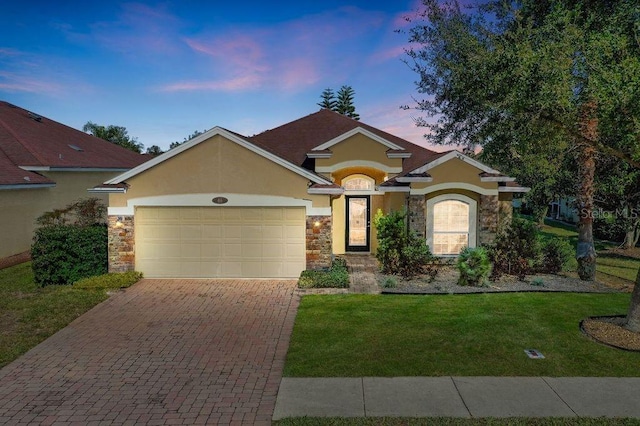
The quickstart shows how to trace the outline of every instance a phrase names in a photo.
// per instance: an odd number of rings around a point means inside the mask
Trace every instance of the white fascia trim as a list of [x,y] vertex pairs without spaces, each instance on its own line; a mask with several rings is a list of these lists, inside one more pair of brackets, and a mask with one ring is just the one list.
[[423,195],[442,190],[459,189],[468,190],[483,195],[498,195],[498,189],[490,189],[484,188],[471,184],[464,182],[448,182],[446,183],[438,184],[430,186],[420,189],[411,189],[411,195]]
[[409,152],[399,153],[391,151],[387,152],[387,157],[391,159],[398,158],[402,158],[402,159],[406,158],[410,158],[412,155],[413,154]]
[[431,169],[451,160],[456,158],[461,160],[487,173],[494,174],[499,174],[500,172],[491,168],[468,156],[456,150],[453,150],[437,159],[430,162],[410,172],[412,174],[417,174],[424,173]]
[[320,158],[327,159],[332,157],[332,153],[330,152],[318,152],[316,153],[312,152],[308,152],[307,155],[308,158]]
[[[324,208],[314,208],[311,200],[279,196],[227,193],[200,193],[198,194],[179,194],[158,196],[144,197],[129,199],[126,207],[108,207],[108,214],[115,216],[134,216],[135,212],[135,207],[144,206],[171,207],[217,207],[221,208],[228,207],[305,207],[307,216],[312,215],[324,215],[325,209],[330,209],[330,207]],[[223,197],[227,199],[227,203],[219,205],[212,202],[212,198]]]
[[126,193],[128,189],[124,188],[89,188],[88,187],[87,192],[92,193]]
[[390,149],[397,150],[404,150],[404,148],[389,141],[361,127],[357,127],[333,139],[318,146],[313,148],[314,151],[319,151],[327,149],[357,134],[361,134],[369,138],[374,140]]
[[366,196],[364,195],[373,196],[379,196],[384,195],[384,192],[377,190],[346,190],[345,189],[344,194],[350,196]]
[[481,177],[481,182],[512,182],[516,180],[516,178],[506,176],[502,176],[498,177],[492,176],[494,177]]
[[57,185],[54,183],[47,183],[43,184],[14,184],[0,185],[0,190],[12,190],[33,189],[37,189],[54,187]]
[[398,174],[402,172],[402,167],[391,167],[377,162],[365,160],[351,160],[339,163],[330,166],[316,167],[316,173],[332,173],[339,170],[344,168],[355,167],[369,167],[378,169],[383,171],[387,173],[391,173]]
[[239,137],[223,128],[217,126],[189,141],[158,156],[104,183],[107,184],[114,184],[121,183],[132,177],[137,175],[155,166],[212,137],[218,135],[222,136],[231,141],[273,162],[282,166],[291,171],[307,178],[315,183],[324,184],[331,184],[331,182],[305,169],[287,161]]
[[40,166],[19,166],[22,170],[36,172],[40,171],[63,172],[125,172],[131,169],[129,168],[105,168],[89,167],[85,168],[81,167],[62,167]]
[[344,189],[342,188],[308,188],[307,193],[311,195],[316,195],[321,194],[319,195],[328,194],[332,195],[336,194],[340,194],[344,193]]
[[379,187],[378,190],[379,191],[383,193],[392,192],[407,192],[407,193],[411,191],[411,188],[408,186],[385,186],[383,187]]
[[397,182],[403,183],[420,182],[432,182],[434,178],[430,177],[408,177],[404,176],[406,177],[397,177],[395,178]]
[[503,186],[505,187],[498,187],[498,192],[513,193],[521,193],[528,192],[532,189],[528,187],[509,187]]

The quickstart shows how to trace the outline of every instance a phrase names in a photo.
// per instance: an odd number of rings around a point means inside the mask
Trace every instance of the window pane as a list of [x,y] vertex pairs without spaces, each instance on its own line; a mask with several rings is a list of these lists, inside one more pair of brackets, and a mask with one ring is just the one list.
[[442,234],[434,233],[434,240],[432,251],[435,255],[444,255],[459,254],[463,247],[468,246],[468,233],[461,233],[457,234],[451,233]]
[[434,232],[461,232],[468,233],[469,227],[469,205],[460,201],[452,200],[445,200],[434,205]]
[[373,183],[371,180],[363,178],[351,178],[343,183],[344,188],[347,190],[373,190]]

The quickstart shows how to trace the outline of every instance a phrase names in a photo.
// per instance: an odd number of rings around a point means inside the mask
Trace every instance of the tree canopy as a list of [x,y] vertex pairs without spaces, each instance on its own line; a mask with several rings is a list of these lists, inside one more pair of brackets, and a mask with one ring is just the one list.
[[[409,32],[409,40],[414,47],[408,50],[407,63],[419,74],[418,91],[425,98],[417,99],[415,108],[427,116],[416,121],[430,129],[429,137],[433,142],[461,144],[511,152],[521,155],[533,153],[549,153],[556,149],[572,156],[578,167],[576,197],[579,211],[578,272],[582,279],[593,279],[595,275],[595,252],[592,235],[593,209],[597,157],[603,156],[613,157],[635,168],[640,168],[640,6],[636,0],[494,0],[464,10],[458,1],[423,0],[424,9],[411,19],[413,25]],[[629,314],[628,323],[640,332],[640,270],[631,308],[636,307],[635,315]],[[434,124],[428,118],[437,118]]]
[[207,131],[205,130],[202,131],[196,130],[195,131],[183,140],[182,142],[178,141],[171,142],[169,148],[172,149],[183,144]]
[[328,88],[323,91],[321,95],[321,101],[317,105],[323,108],[329,109],[356,120],[359,120],[359,115],[355,111],[354,99],[355,93],[354,89],[350,86],[344,85],[338,90],[337,97],[332,88]]
[[143,144],[138,142],[136,138],[129,136],[126,127],[112,125],[104,126],[88,121],[83,127],[83,131],[91,134],[96,137],[100,138],[138,153],[142,153],[144,146]]

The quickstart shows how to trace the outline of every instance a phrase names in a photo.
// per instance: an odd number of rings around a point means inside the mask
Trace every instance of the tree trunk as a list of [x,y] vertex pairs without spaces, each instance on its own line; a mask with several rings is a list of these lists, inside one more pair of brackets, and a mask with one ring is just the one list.
[[537,221],[538,228],[542,228],[544,225],[544,221],[547,215],[548,209],[548,205],[544,207],[538,207],[534,208],[534,212],[536,223]]
[[630,305],[628,313],[626,320],[626,328],[636,333],[640,333],[640,268],[637,275],[633,293],[632,294]]
[[[577,201],[579,212],[577,253],[579,279],[591,281],[595,280],[596,268],[596,254],[593,239],[593,200],[595,188],[594,184],[595,166],[595,148],[580,141],[577,155],[579,179],[579,188],[577,196]],[[585,138],[592,140],[597,140],[598,134],[598,121],[596,115],[596,103],[589,102],[584,105],[583,114],[581,118],[580,131]]]
[[636,221],[637,222],[632,222],[627,226],[629,226],[626,231],[624,240],[621,246],[624,250],[634,248],[637,244],[640,237],[640,224]]

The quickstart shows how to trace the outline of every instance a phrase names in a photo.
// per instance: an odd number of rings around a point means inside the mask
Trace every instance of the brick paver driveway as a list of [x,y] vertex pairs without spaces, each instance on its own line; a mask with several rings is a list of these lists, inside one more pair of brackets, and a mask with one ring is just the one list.
[[14,362],[0,370],[0,424],[34,423],[51,424],[218,424],[223,423],[270,424],[287,348],[298,302],[293,281],[195,280],[143,280],[125,291],[116,294]]

